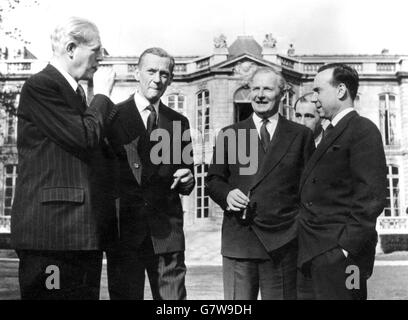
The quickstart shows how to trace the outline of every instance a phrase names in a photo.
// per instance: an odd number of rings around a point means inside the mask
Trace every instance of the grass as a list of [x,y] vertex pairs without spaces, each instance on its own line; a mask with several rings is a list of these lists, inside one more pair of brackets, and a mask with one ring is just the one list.
[[[369,288],[368,297],[372,300],[408,300],[408,266],[375,266],[374,273],[368,284]],[[188,299],[193,300],[223,300],[222,275],[221,266],[193,266],[188,268],[186,283]],[[19,299],[19,294],[17,274],[18,265],[14,260],[7,262],[0,262],[0,300]],[[107,286],[106,271],[104,266],[101,287],[101,299],[105,300],[109,298],[107,290]],[[151,298],[150,289],[146,285],[145,295],[145,299],[150,300]]]

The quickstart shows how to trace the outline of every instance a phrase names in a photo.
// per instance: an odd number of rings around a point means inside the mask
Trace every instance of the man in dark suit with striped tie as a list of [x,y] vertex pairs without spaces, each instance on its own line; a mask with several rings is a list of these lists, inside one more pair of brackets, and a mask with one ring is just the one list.
[[376,220],[384,209],[387,190],[386,171],[386,162],[381,135],[375,124],[358,114],[354,109],[354,100],[358,92],[359,78],[357,71],[346,64],[337,63],[326,65],[320,68],[314,80],[313,89],[314,93],[311,101],[315,103],[320,116],[331,121],[324,132],[324,137],[306,166],[302,176],[300,185],[301,205],[299,217],[299,259],[298,264],[302,271],[299,283],[299,299],[309,299],[361,300],[367,298],[367,280],[371,275],[373,268],[377,241]]
[[[285,81],[281,74],[270,68],[259,68],[254,74],[249,83],[251,92],[250,96],[254,112],[252,116],[245,120],[225,128],[221,131],[214,150],[213,161],[208,171],[207,184],[210,196],[224,211],[222,238],[224,293],[225,299],[250,300],[257,299],[259,290],[263,299],[296,299],[296,282],[297,238],[298,190],[301,173],[314,148],[312,131],[304,126],[287,120],[279,115],[278,110],[285,86]],[[249,155],[249,161],[239,161],[243,155]]]
[[[19,256],[19,278],[22,299],[99,299],[99,292],[102,261],[102,248],[115,237],[114,195],[112,191],[113,171],[112,154],[103,142],[103,127],[114,105],[108,98],[115,78],[112,71],[99,71],[94,75],[101,57],[101,44],[98,29],[92,22],[81,18],[70,18],[57,26],[52,35],[53,60],[44,69],[27,80],[22,89],[18,111],[18,175],[11,219],[11,241]],[[95,95],[88,108],[84,91],[77,81],[93,79]]]
[[[153,299],[177,300],[186,298],[185,280],[186,268],[184,261],[185,242],[183,228],[183,211],[179,195],[188,195],[194,187],[192,146],[189,131],[189,122],[184,116],[164,105],[160,99],[173,78],[174,58],[161,48],[152,48],[144,51],[140,57],[135,76],[137,83],[137,92],[125,101],[115,106],[116,116],[111,126],[109,135],[118,156],[120,165],[119,186],[120,192],[119,233],[119,241],[116,247],[108,251],[108,277],[109,291],[111,299],[144,299],[145,270],[149,278]],[[160,137],[159,143],[155,145]]]

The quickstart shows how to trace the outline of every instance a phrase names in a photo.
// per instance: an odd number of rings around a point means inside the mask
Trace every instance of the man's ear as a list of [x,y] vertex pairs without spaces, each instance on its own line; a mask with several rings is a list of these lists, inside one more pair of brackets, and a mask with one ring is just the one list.
[[168,84],[169,86],[171,84],[173,80],[174,74],[171,74],[169,79]]
[[73,58],[76,47],[77,49],[77,44],[75,42],[71,41],[66,44],[65,49],[67,53],[70,58]]
[[140,80],[140,72],[139,67],[136,67],[134,73],[134,77],[138,83]]
[[344,83],[340,83],[337,87],[337,98],[341,100],[345,99],[347,95],[347,88]]

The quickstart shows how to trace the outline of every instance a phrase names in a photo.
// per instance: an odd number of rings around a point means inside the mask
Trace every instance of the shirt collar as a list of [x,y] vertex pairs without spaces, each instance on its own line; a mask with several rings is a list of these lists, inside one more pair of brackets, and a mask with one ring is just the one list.
[[[263,118],[259,117],[254,111],[253,113],[253,119],[254,123],[261,124],[262,124]],[[277,111],[276,113],[268,118],[267,119],[271,122],[277,122],[279,118],[279,115]]]
[[[139,113],[143,112],[146,108],[147,106],[151,105],[151,103],[142,95],[137,91],[136,91],[134,95],[134,97],[135,103],[138,109]],[[160,99],[155,103],[154,102],[153,107],[155,108],[157,115],[159,111],[159,109]]]
[[332,119],[331,124],[332,124],[334,128],[342,118],[343,118],[349,113],[355,110],[353,109],[355,108],[349,107],[340,112]]
[[60,72],[70,85],[75,92],[77,92],[76,91],[78,87],[78,82],[56,61],[51,61],[50,64],[54,67]]

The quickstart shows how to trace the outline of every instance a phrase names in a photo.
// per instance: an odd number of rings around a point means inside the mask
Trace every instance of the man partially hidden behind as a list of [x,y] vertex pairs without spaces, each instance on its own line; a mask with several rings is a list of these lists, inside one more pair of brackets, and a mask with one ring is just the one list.
[[[249,118],[223,129],[218,137],[207,179],[207,184],[210,196],[224,211],[222,235],[223,275],[225,299],[256,300],[260,291],[262,299],[296,299],[297,219],[299,205],[298,189],[302,171],[314,148],[312,131],[303,126],[287,120],[278,114],[279,105],[285,88],[285,81],[281,74],[270,68],[258,68],[249,83],[251,101],[254,112]],[[249,164],[241,162],[242,154],[250,154]],[[256,169],[252,172],[246,171],[251,167]]]
[[328,120],[320,118],[320,116],[318,112],[315,104],[311,100],[313,95],[313,91],[302,96],[296,101],[294,106],[295,114],[295,122],[304,125],[313,131],[314,139],[316,147],[320,143],[323,136],[323,131],[327,126],[330,122]]
[[[367,280],[372,272],[377,241],[376,220],[383,210],[385,205],[387,189],[385,156],[381,135],[377,127],[369,120],[358,115],[354,108],[354,100],[358,91],[359,81],[358,73],[352,68],[343,64],[329,64],[320,68],[314,80],[313,88],[314,94],[311,101],[315,103],[320,116],[329,120],[330,124],[325,131],[324,137],[309,161],[303,173],[300,186],[301,200],[301,207],[299,219],[299,265],[303,275],[299,283],[299,299],[367,299]],[[309,283],[309,289],[304,285]]]
[[[45,69],[29,78],[23,86],[18,111],[18,175],[11,219],[11,241],[19,256],[19,280],[22,299],[99,299],[100,278],[102,263],[102,250],[107,242],[114,240],[115,226],[114,196],[112,192],[112,170],[109,149],[103,142],[103,129],[114,104],[109,99],[114,80],[114,72],[101,70],[94,75],[101,59],[101,42],[97,27],[90,21],[80,18],[69,18],[58,26],[51,35],[53,54],[52,61]],[[95,95],[88,108],[83,88],[77,81],[93,79]]]
[[188,195],[194,187],[192,144],[189,132],[189,123],[187,118],[166,106],[160,100],[173,78],[174,58],[161,48],[149,48],[141,54],[135,76],[137,83],[136,93],[125,101],[115,106],[117,113],[110,130],[110,137],[119,159],[120,165],[119,185],[120,193],[120,210],[119,214],[120,238],[118,244],[107,252],[109,292],[111,299],[144,299],[145,272],[147,272],[154,300],[179,300],[186,299],[185,277],[186,269],[184,258],[185,243],[183,227],[183,211],[179,195]]

